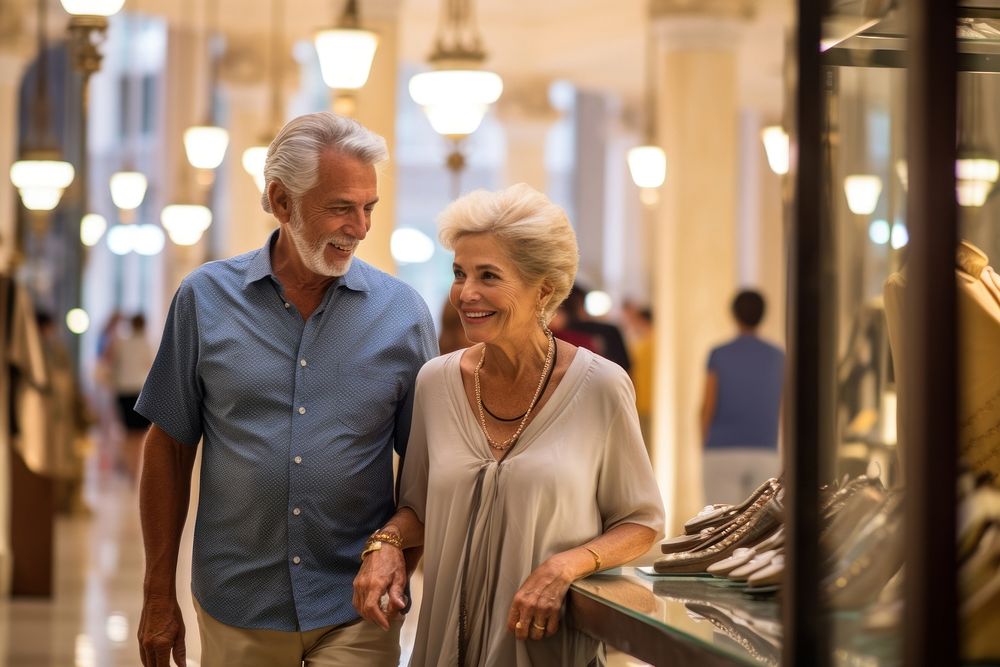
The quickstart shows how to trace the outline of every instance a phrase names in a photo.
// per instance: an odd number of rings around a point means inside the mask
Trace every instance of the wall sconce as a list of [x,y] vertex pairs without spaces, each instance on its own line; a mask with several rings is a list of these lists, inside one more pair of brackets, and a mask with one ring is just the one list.
[[875,175],[861,174],[854,174],[846,177],[844,181],[844,187],[849,209],[856,215],[868,215],[875,211],[882,188],[882,179]]

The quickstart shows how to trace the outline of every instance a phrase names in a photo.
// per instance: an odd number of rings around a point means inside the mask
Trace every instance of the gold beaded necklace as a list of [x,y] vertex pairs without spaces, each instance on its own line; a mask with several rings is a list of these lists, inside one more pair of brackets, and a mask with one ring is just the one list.
[[486,348],[484,344],[480,359],[474,371],[474,385],[480,425],[490,447],[500,451],[504,451],[512,447],[524,429],[529,418],[541,394],[552,361],[555,348],[555,343],[551,331],[545,330],[548,341],[548,347],[544,363],[536,390],[532,399],[514,434],[502,442],[498,442],[491,437],[486,425],[480,382],[479,372],[485,360]]

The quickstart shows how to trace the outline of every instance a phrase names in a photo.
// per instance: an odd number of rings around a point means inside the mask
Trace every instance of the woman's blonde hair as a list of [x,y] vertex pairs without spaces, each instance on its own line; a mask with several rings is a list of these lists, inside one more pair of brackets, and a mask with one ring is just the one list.
[[543,194],[522,182],[496,192],[478,190],[461,197],[448,206],[438,217],[439,239],[445,248],[453,251],[456,242],[467,234],[492,233],[504,248],[524,280],[529,283],[546,285],[553,290],[540,315],[546,324],[569,293],[575,278],[578,266],[578,248],[575,234],[563,209],[553,203]]

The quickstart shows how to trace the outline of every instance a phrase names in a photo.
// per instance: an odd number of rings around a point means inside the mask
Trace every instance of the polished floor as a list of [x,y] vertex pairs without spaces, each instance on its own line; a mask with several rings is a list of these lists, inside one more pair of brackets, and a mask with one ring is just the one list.
[[[53,598],[49,599],[16,598],[0,601],[0,667],[134,667],[140,664],[135,634],[140,613],[143,558],[136,491],[125,475],[92,463],[88,469],[84,498],[90,510],[88,514],[58,518],[56,525],[56,566]],[[194,517],[189,515],[179,563],[178,589],[189,632],[187,636],[188,667],[199,667],[200,646],[189,592],[191,533]],[[402,637],[403,655],[402,664],[406,664],[412,643],[416,617],[412,614],[404,626]],[[618,654],[610,656],[611,666],[625,667],[643,664]],[[413,586],[414,603],[419,604],[419,580]]]

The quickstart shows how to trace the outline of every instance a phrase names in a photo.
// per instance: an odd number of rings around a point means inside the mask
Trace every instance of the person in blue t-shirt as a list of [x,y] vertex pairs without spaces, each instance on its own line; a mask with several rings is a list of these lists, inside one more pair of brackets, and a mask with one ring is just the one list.
[[765,479],[779,475],[778,427],[784,371],[784,353],[780,348],[760,338],[756,333],[765,311],[765,302],[761,293],[751,290],[738,292],[732,303],[732,311],[740,334],[730,342],[712,349],[709,356],[700,420],[704,453],[703,466],[706,501],[712,503],[738,503],[748,496]]

